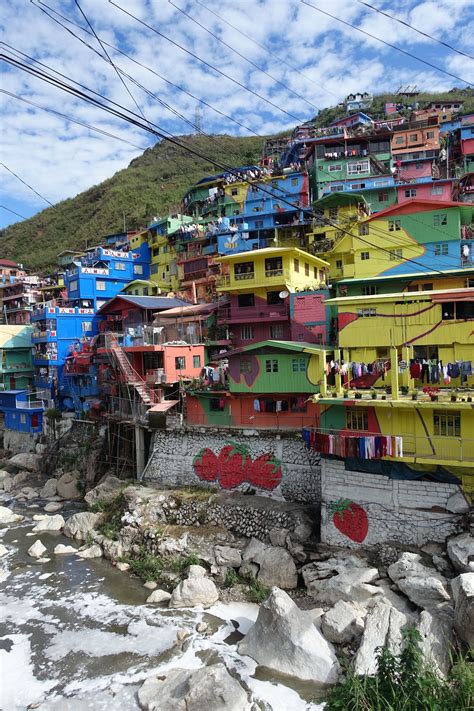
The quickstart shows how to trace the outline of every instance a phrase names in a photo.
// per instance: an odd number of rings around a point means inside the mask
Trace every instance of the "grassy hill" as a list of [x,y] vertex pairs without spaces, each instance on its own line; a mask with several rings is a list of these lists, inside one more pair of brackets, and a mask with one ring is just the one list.
[[[128,167],[118,172],[109,179],[89,189],[73,198],[62,201],[30,218],[0,231],[1,257],[14,259],[24,264],[27,269],[46,270],[55,264],[57,253],[64,249],[91,246],[97,243],[103,235],[123,231],[123,212],[128,230],[145,226],[153,216],[162,216],[178,208],[182,196],[191,185],[205,175],[220,171],[208,162],[190,154],[184,149],[165,142],[160,142],[132,161]],[[257,137],[205,136],[180,136],[181,142],[227,165],[240,165],[253,164],[261,155],[263,140]]]

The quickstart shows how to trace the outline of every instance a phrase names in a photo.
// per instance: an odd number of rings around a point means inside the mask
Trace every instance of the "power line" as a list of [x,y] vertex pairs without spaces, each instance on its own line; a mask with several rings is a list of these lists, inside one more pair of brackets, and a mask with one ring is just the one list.
[[449,49],[461,55],[470,59],[474,59],[474,57],[433,36],[415,27],[409,23],[397,17],[379,9],[364,0],[356,0],[361,4],[384,16],[397,22],[411,29],[421,35],[444,46]]
[[38,192],[21,178],[13,171],[9,168],[2,162],[0,162],[0,165],[10,173],[39,197],[51,206],[55,206],[50,201]]
[[300,0],[300,2],[310,7],[314,10],[331,18],[391,48],[424,64],[437,71],[447,75],[470,86],[474,86],[472,83],[453,74],[415,55],[410,52],[388,42],[352,24],[345,20],[315,6],[307,0]]
[[223,40],[210,30],[177,5],[172,0],[168,0],[168,2],[186,17],[202,29],[204,30],[219,42],[257,69],[298,98],[304,101],[313,108],[319,111],[319,107],[308,101],[305,97],[291,89],[291,88],[279,80],[264,69]]
[[109,3],[159,36],[163,38],[209,68],[228,79],[241,88],[255,96],[279,111],[285,114],[289,117],[299,122],[303,122],[300,118],[289,112],[284,109],[244,84],[224,72],[173,40],[151,26],[141,19],[134,15],[111,0],[109,0]]
[[24,220],[28,219],[30,219],[16,212],[8,207],[4,205],[0,205],[0,209],[1,208],[8,211]]

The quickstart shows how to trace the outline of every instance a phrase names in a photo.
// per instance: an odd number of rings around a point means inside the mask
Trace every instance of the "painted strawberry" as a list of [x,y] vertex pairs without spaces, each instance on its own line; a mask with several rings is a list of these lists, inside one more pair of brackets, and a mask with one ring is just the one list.
[[366,537],[368,532],[368,519],[366,511],[359,505],[347,499],[340,499],[331,507],[330,511],[332,518],[334,524],[339,531],[353,541],[358,543],[362,543]]
[[218,456],[218,477],[220,485],[226,489],[235,488],[247,480],[247,469],[251,459],[247,447],[243,445],[235,443],[230,443],[222,448]]
[[195,456],[193,463],[194,471],[199,478],[204,481],[213,481],[217,479],[218,473],[218,458],[212,450],[208,448],[204,448]]
[[280,482],[282,477],[282,465],[280,461],[273,458],[271,454],[262,454],[251,463],[248,479],[250,484],[258,488],[269,490],[276,488]]

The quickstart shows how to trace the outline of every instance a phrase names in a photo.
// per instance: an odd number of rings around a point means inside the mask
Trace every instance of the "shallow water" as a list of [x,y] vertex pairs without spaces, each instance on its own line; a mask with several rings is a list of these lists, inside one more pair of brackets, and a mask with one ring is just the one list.
[[[299,685],[256,668],[254,660],[238,655],[236,645],[257,617],[258,606],[248,603],[217,604],[209,610],[169,610],[165,607],[144,603],[149,592],[135,576],[118,571],[106,560],[82,560],[73,555],[54,556],[53,549],[59,543],[71,545],[71,541],[60,534],[46,533],[31,536],[32,516],[43,509],[15,505],[15,511],[26,516],[23,522],[0,527],[0,539],[10,552],[0,560],[0,577],[3,568],[7,577],[0,581],[0,710],[13,711],[35,708],[65,711],[126,711],[139,709],[135,692],[144,679],[172,667],[195,668],[214,661],[224,661],[230,672],[239,678],[261,708],[277,711],[314,711],[322,707],[309,700],[319,693],[309,685]],[[38,537],[47,548],[50,562],[40,563],[27,555],[27,550]],[[211,634],[203,635],[195,632],[195,626],[201,619],[209,623]],[[176,644],[176,633],[184,629],[191,634],[181,647]],[[65,518],[76,510],[72,505],[64,514]]]

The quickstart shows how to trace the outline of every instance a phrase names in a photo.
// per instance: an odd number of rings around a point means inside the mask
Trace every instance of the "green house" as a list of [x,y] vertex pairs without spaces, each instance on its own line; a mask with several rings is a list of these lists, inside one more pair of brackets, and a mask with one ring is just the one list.
[[33,328],[29,325],[0,325],[0,390],[26,389],[32,381],[34,370],[32,360],[32,338]]

